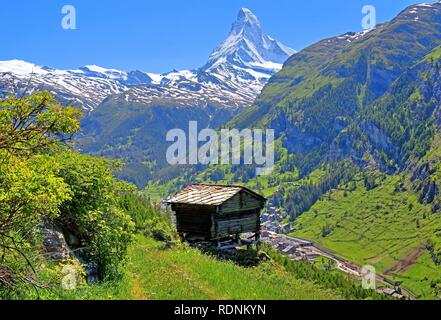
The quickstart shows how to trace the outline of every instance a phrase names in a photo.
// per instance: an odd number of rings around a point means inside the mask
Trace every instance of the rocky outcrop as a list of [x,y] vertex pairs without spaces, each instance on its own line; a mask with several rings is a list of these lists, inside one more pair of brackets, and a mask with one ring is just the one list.
[[44,256],[48,259],[59,260],[67,260],[75,258],[70,248],[68,245],[62,230],[58,227],[50,224],[46,224],[42,229],[43,239],[43,252]]
[[398,146],[394,145],[390,138],[377,126],[372,122],[364,122],[360,124],[360,128],[366,133],[369,139],[373,146],[380,149],[389,155],[393,160],[398,160],[399,156]]
[[41,230],[43,237],[43,254],[46,259],[58,261],[68,260],[72,260],[74,261],[83,267],[85,273],[85,277],[88,284],[93,284],[99,282],[98,271],[99,267],[96,262],[91,259],[85,258],[86,254],[84,248],[80,248],[80,240],[74,235],[68,232],[63,232],[62,229],[55,225],[47,223]]
[[283,113],[279,113],[277,117],[271,122],[270,128],[274,129],[276,137],[284,136],[283,142],[284,146],[288,149],[290,153],[305,153],[310,151],[320,146],[324,141],[318,136],[308,132],[302,131],[300,127],[288,119],[287,115]]
[[412,189],[419,194],[419,201],[424,204],[432,204],[432,208],[433,212],[441,212],[441,205],[437,199],[439,195],[439,188],[436,182],[431,176],[436,173],[433,162],[428,162],[419,166],[415,169],[411,178]]

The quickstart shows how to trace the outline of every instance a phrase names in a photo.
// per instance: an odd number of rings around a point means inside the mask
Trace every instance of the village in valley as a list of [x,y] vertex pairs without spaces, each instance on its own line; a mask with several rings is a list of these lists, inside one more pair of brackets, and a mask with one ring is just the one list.
[[[328,261],[325,267],[329,270],[334,268],[353,276],[357,279],[363,278],[363,273],[362,268],[350,262],[346,261],[335,255],[330,251],[322,248],[318,248],[312,241],[293,237],[286,235],[294,231],[292,223],[288,222],[289,218],[287,214],[280,209],[269,204],[263,212],[261,216],[261,241],[269,244],[276,250],[286,255],[293,261],[308,261],[309,263],[316,264],[322,259]],[[377,291],[401,300],[407,297],[411,299],[413,298],[411,294],[407,292],[403,292],[398,285],[388,280],[381,275],[377,275],[377,280],[386,285],[386,287],[377,288]]]
[[274,248],[289,256],[293,260],[297,261],[305,259],[312,261],[320,256],[318,250],[314,247],[312,242],[287,236],[287,234],[293,231],[292,223],[286,222],[288,215],[278,208],[269,205],[265,212],[261,216],[262,227],[261,236],[261,241],[269,244]]

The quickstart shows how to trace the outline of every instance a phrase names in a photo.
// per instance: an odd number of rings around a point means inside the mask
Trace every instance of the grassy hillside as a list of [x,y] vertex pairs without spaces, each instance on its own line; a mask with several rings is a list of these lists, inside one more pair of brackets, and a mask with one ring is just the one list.
[[165,249],[163,243],[139,236],[136,242],[129,250],[129,260],[122,280],[116,284],[109,283],[80,289],[70,292],[63,291],[52,292],[49,298],[76,299],[170,300],[176,299],[215,300],[223,299],[232,300],[261,300],[265,299],[276,300],[328,300],[343,299],[342,295],[334,290],[326,289],[310,281],[300,279],[289,272],[280,264],[273,262],[265,262],[254,268],[244,268],[230,262],[219,261],[194,249],[177,248]]
[[408,288],[423,298],[436,298],[436,292],[431,288],[432,282],[440,278],[441,266],[436,266],[426,248],[427,244],[441,227],[441,220],[438,214],[432,212],[430,206],[420,204],[417,195],[408,190],[409,187],[402,176],[385,176],[376,180],[379,186],[368,191],[361,181],[357,182],[356,189],[352,191],[343,187],[324,196],[308,211],[296,220],[296,231],[294,235],[314,240],[319,244],[334,251],[339,255],[360,265],[372,265],[376,267],[378,272],[386,274],[390,278],[403,282],[403,286]]
[[131,260],[128,267],[128,273],[131,279],[130,284],[130,298],[139,299],[276,299],[337,299],[342,297],[329,290],[325,290],[314,284],[294,277],[285,271],[281,266],[267,262],[253,268],[244,268],[232,263],[220,261],[192,249],[177,249],[163,250],[163,244],[146,239],[140,238],[138,243],[131,249],[130,254]]

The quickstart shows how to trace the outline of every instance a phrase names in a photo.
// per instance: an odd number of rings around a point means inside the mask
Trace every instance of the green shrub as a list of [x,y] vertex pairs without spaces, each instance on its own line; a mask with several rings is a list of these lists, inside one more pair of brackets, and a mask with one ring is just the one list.
[[56,173],[68,184],[72,194],[72,198],[62,204],[57,222],[62,228],[76,236],[81,242],[81,246],[85,248],[85,252],[88,257],[96,261],[99,267],[99,274],[101,278],[113,278],[118,275],[118,268],[125,261],[126,251],[132,239],[132,234],[134,230],[134,224],[126,211],[120,208],[118,199],[126,194],[134,191],[134,187],[126,183],[117,181],[113,176],[113,172],[116,168],[114,163],[108,160],[70,152],[66,152],[56,156],[61,167]]
[[131,192],[133,193],[127,193],[120,199],[120,206],[131,216],[134,223],[136,232],[141,233],[148,237],[151,237],[159,241],[169,241],[175,239],[175,233],[171,225],[169,218],[158,207],[151,203],[150,199],[141,193]]

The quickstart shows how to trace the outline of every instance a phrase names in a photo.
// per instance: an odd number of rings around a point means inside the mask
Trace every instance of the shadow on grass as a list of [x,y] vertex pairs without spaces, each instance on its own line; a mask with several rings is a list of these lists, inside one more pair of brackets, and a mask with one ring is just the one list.
[[249,268],[258,266],[261,262],[266,261],[268,257],[263,253],[253,249],[251,250],[232,249],[224,250],[219,250],[214,246],[199,248],[202,252],[222,261],[228,261],[236,264],[242,267]]
[[258,251],[254,249],[249,250],[232,248],[231,249],[221,250],[214,244],[206,242],[201,242],[183,243],[178,240],[174,241],[163,241],[159,249],[164,251],[169,250],[183,246],[188,246],[221,261],[226,261],[231,262],[242,267],[249,268],[256,267],[262,262],[266,261],[270,259],[267,254],[262,251]]

